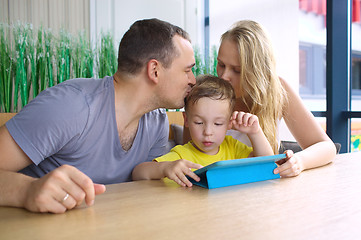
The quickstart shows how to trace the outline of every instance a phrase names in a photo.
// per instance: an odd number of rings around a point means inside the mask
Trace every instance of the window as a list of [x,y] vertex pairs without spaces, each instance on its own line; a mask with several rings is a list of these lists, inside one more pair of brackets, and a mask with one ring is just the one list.
[[[299,48],[299,92],[301,96],[306,98],[313,97],[317,97],[317,95],[324,95],[326,90],[326,57],[325,48],[326,47],[308,43],[300,43]],[[357,95],[361,97],[361,53],[354,51],[352,55],[352,94]]]
[[304,44],[300,43],[299,52],[300,50],[299,61],[300,67],[299,71],[300,89],[300,93],[302,97],[314,97],[318,95],[324,97],[326,90],[326,51],[324,46],[317,45],[313,44]]
[[354,53],[352,59],[352,93],[354,94],[361,95],[361,53]]

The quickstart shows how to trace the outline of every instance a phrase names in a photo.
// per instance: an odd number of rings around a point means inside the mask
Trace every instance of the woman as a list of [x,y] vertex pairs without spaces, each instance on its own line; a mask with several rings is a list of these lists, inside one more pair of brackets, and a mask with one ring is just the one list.
[[[311,112],[306,109],[297,93],[294,91],[286,81],[277,76],[276,69],[275,59],[270,41],[261,26],[254,21],[244,20],[235,23],[232,28],[223,34],[221,38],[221,43],[218,54],[217,72],[218,76],[231,83],[236,92],[237,100],[235,110],[240,111],[247,112],[258,116],[261,126],[275,153],[278,153],[279,144],[278,135],[278,124],[283,117],[289,129],[303,150],[294,154],[292,151],[287,151],[287,161],[281,162],[279,167],[275,169],[275,173],[279,173],[283,177],[290,177],[299,175],[304,170],[324,165],[332,161],[336,153],[336,149],[334,144],[316,121]],[[188,139],[188,132],[186,129],[184,139]]]

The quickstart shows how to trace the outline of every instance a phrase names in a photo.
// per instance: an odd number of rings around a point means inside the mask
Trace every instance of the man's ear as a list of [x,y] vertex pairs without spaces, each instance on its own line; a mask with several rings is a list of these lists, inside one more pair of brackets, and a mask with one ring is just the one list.
[[148,61],[147,66],[147,74],[149,79],[153,82],[157,84],[159,80],[159,76],[160,64],[156,59],[152,59]]
[[187,113],[183,112],[184,124],[185,127],[189,127],[188,123],[188,119],[186,114]]

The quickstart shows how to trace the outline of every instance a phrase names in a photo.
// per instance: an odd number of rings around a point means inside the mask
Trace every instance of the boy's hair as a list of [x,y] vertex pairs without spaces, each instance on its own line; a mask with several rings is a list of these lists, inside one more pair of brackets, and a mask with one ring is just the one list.
[[137,21],[130,26],[129,30],[124,35],[119,45],[118,58],[118,71],[122,73],[135,74],[139,73],[148,61],[152,59],[155,59],[161,62],[165,68],[169,68],[173,60],[179,53],[173,43],[173,37],[177,35],[190,41],[188,33],[181,28],[164,21],[154,18],[152,19],[146,19]]
[[228,100],[230,107],[230,112],[232,112],[235,104],[236,95],[234,90],[232,86],[229,82],[222,79],[218,77],[211,75],[201,75],[196,77],[196,83],[188,95],[185,100],[185,111],[189,110],[190,105],[194,105],[198,100],[205,97],[210,98],[214,100]]

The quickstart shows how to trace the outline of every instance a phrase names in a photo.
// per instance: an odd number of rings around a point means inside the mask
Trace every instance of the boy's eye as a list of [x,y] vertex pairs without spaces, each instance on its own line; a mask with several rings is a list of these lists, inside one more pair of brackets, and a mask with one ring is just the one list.
[[222,123],[215,123],[216,126],[222,126],[224,124]]
[[198,125],[203,124],[203,122],[199,122],[195,121],[194,123]]

